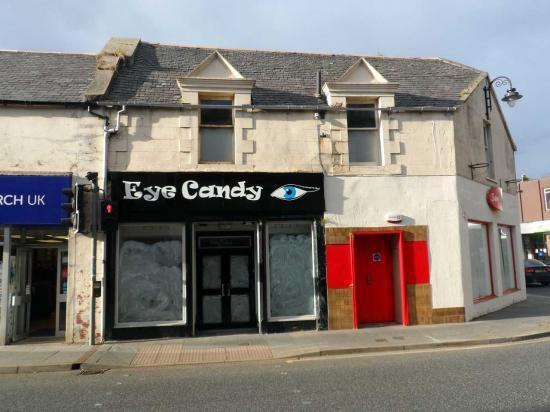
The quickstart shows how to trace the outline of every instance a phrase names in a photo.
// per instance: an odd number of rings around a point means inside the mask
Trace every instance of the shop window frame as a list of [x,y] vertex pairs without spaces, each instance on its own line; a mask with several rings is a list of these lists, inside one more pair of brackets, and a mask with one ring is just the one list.
[[[316,235],[317,231],[316,222],[311,220],[271,220],[266,222],[265,227],[265,247],[264,251],[265,255],[266,281],[266,315],[268,322],[280,322],[295,321],[316,320],[319,314],[318,289],[317,283],[318,277],[318,265],[317,246]],[[269,246],[270,224],[310,224],[312,255],[312,276],[314,299],[314,307],[313,314],[293,316],[271,316],[271,297],[270,282],[271,278],[270,267]]]
[[543,191],[544,195],[545,209],[546,211],[550,211],[550,204],[549,200],[550,188],[544,188]]
[[[514,234],[515,230],[515,226],[502,224],[497,224],[497,230],[501,228],[505,228],[509,229],[510,236],[510,240],[512,256],[512,266],[513,270],[514,286],[511,288],[503,289],[503,294],[511,293],[519,290],[518,277],[516,267],[516,256],[514,244],[515,235]],[[500,244],[500,232],[499,235],[499,247],[502,258],[502,248]]]
[[[187,325],[187,305],[188,301],[187,296],[187,272],[186,265],[187,261],[186,252],[186,224],[178,222],[164,223],[152,222],[138,223],[123,223],[119,224],[116,234],[115,278],[114,283],[115,294],[114,299],[114,328],[158,327],[165,326],[182,326]],[[120,260],[120,232],[121,228],[129,227],[152,226],[164,226],[168,227],[172,225],[176,225],[181,226],[182,256],[182,320],[178,321],[158,321],[136,322],[119,322],[118,292],[119,282]]]
[[[473,297],[474,304],[481,303],[492,299],[496,297],[495,289],[494,284],[494,278],[492,256],[492,252],[490,238],[490,222],[469,219],[466,223],[471,223],[483,225],[485,227],[485,231],[487,242],[487,252],[489,260],[489,273],[490,279],[491,291],[488,295],[477,297]],[[471,256],[470,251],[469,236],[468,238],[468,253],[470,256],[470,282],[473,283],[473,278],[471,270]],[[468,226],[467,228],[468,232],[469,230]],[[472,296],[473,294],[473,288],[472,290]]]

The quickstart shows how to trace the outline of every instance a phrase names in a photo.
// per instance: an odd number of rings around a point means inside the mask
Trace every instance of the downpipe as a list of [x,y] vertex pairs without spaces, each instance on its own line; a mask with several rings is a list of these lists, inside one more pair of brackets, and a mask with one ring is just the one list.
[[[95,190],[103,190],[103,198],[106,198],[108,180],[107,176],[108,166],[108,148],[109,138],[114,135],[119,131],[120,123],[120,115],[126,111],[126,107],[124,104],[121,109],[117,112],[115,126],[110,129],[110,116],[99,113],[93,111],[89,105],[87,109],[89,113],[104,120],[103,133],[103,146],[102,167],[103,171],[101,188]],[[95,306],[94,285],[97,279],[97,267],[96,263],[97,257],[97,221],[98,209],[97,204],[92,209],[96,217],[92,216],[95,227],[92,230],[92,254],[90,296],[90,309],[89,344],[91,346],[95,345]],[[107,247],[106,236],[104,233],[103,246],[103,258],[102,262],[103,274],[103,279],[101,283],[102,308],[101,327],[103,334],[105,333],[105,277],[107,272],[106,257]],[[98,203],[97,197],[95,202]]]

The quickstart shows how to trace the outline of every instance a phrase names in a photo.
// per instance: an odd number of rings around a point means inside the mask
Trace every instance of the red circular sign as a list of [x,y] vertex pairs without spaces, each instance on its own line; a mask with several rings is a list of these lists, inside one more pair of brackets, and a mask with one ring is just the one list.
[[498,187],[493,187],[487,191],[487,197],[486,195],[487,202],[492,209],[502,211],[503,209],[503,195],[502,188]]

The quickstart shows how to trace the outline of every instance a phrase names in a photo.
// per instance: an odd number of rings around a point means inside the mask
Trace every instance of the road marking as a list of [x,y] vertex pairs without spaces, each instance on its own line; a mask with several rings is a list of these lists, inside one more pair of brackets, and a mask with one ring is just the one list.
[[532,297],[542,298],[546,299],[550,299],[550,297],[549,296],[534,294],[531,293],[527,295],[527,298]]
[[428,335],[424,335],[428,338],[437,343],[441,343],[442,341],[438,339]]

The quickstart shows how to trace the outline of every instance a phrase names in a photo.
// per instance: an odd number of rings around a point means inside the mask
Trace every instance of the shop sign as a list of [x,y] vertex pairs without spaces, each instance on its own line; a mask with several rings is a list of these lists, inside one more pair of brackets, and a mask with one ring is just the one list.
[[503,195],[502,188],[498,187],[493,187],[487,191],[486,199],[488,204],[492,209],[502,211],[503,209]]
[[71,175],[56,176],[20,175],[0,175],[0,224],[7,225],[60,225],[61,219],[69,217],[69,213],[60,206],[68,200],[63,192],[64,188],[71,187]]
[[226,214],[230,213],[251,214],[273,214],[304,213],[319,214],[324,212],[323,175],[318,173],[154,173],[121,172],[111,174],[112,200],[118,202],[120,220],[147,220],[174,219],[181,220],[186,214]]

